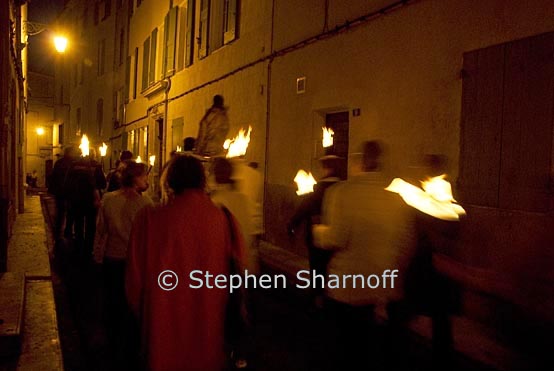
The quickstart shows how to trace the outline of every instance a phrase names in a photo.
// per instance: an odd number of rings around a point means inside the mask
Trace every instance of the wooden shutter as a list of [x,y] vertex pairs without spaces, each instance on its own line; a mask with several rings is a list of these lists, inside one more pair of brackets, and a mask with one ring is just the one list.
[[185,62],[185,66],[187,67],[193,64],[194,46],[195,37],[194,39],[195,17],[195,0],[188,0],[187,12],[186,31],[186,39]]
[[237,35],[238,13],[238,0],[226,0],[226,11],[224,23],[224,45],[236,39]]
[[157,44],[157,38],[158,30],[156,27],[152,32],[151,36],[150,59],[148,82],[150,84],[156,81],[156,66]]
[[487,48],[465,54],[463,64],[463,83],[462,104],[460,174],[460,200],[466,203],[494,207],[498,207],[498,196],[501,142],[502,110],[503,71],[504,57],[504,45]]
[[131,62],[131,58],[129,55],[126,59],[125,70],[125,80],[124,97],[124,101],[128,103],[130,91],[130,84]]
[[208,47],[209,31],[209,10],[210,0],[201,0],[200,25],[200,38],[199,53],[199,57],[202,58],[207,56]]
[[163,53],[163,70],[164,76],[170,76],[174,74],[175,70],[175,50],[177,25],[178,7],[173,7],[168,13],[165,18],[164,25],[164,43],[165,47]]
[[139,51],[138,47],[135,48],[134,57],[134,62],[133,81],[133,99],[136,99],[137,95],[138,85],[138,65]]
[[150,54],[150,37],[149,37],[144,41],[143,46],[143,56],[142,77],[142,90],[145,90],[148,86],[148,82]]
[[550,170],[552,154],[554,93],[554,32],[509,43],[506,47],[502,140],[502,159],[500,173],[499,208],[543,212],[549,211]]

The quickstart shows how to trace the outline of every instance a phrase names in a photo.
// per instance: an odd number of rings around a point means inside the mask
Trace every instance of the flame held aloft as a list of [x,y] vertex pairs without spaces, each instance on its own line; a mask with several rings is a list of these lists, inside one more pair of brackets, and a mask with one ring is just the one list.
[[135,160],[136,163],[142,163],[142,160],[140,155],[138,155]]
[[323,127],[322,129],[323,133],[322,144],[324,148],[330,147],[333,146],[333,138],[334,132],[331,128]]
[[245,155],[250,141],[250,135],[252,130],[252,126],[249,126],[247,134],[243,128],[240,129],[238,135],[233,139],[226,139],[223,146],[227,151],[226,157],[228,158],[237,157]]
[[153,167],[155,163],[156,157],[155,155],[151,155],[149,158],[149,164],[152,168]]
[[182,147],[178,145],[177,144],[176,152],[182,152]]
[[446,175],[441,175],[422,182],[422,189],[411,184],[399,178],[395,178],[385,190],[399,194],[407,204],[426,214],[442,220],[457,221],[461,215],[466,215],[465,211],[460,205],[456,204],[452,194],[452,189],[450,183],[445,180]]
[[296,182],[298,189],[295,193],[300,196],[305,194],[312,193],[315,184],[317,183],[313,176],[311,172],[309,173],[301,169],[297,173],[293,181]]
[[99,152],[101,157],[105,157],[107,153],[108,146],[107,146],[103,141],[102,146],[99,147]]
[[84,133],[81,139],[81,142],[79,146],[80,149],[83,157],[89,156],[89,140],[87,135],[85,134]]

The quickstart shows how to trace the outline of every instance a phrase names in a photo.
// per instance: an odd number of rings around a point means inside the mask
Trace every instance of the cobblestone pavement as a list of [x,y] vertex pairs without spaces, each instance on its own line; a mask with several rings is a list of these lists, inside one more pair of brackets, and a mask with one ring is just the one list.
[[[289,288],[255,291],[252,296],[253,310],[253,332],[249,343],[248,370],[329,370],[333,369],[328,362],[334,346],[343,339],[332,338],[328,329],[329,324],[323,315],[313,310],[310,299],[305,290]],[[83,263],[74,252],[70,240],[56,248],[53,264],[53,278],[65,366],[67,371],[94,370],[118,370],[106,349],[106,338],[101,316],[100,273],[92,265]],[[430,349],[426,343],[415,337],[411,341],[409,354],[397,355],[404,360],[404,370],[431,370]],[[449,370],[488,370],[461,357]],[[383,354],[378,351],[368,352],[367,357],[375,357],[375,369],[382,369],[378,359],[383,359]],[[46,200],[45,205],[49,213],[53,212],[54,204],[52,200]]]

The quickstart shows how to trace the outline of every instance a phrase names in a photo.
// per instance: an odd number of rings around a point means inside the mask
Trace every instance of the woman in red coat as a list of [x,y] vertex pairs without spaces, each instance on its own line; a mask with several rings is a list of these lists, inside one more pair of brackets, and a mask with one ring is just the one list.
[[129,304],[140,322],[142,349],[149,370],[218,370],[223,368],[225,363],[224,340],[224,325],[229,289],[208,288],[204,284],[200,289],[197,281],[190,279],[191,272],[197,270],[215,275],[222,274],[228,276],[230,272],[230,262],[233,255],[242,263],[243,257],[242,237],[233,218],[228,219],[222,210],[215,206],[205,192],[205,180],[204,169],[199,161],[189,156],[178,156],[172,160],[167,168],[166,186],[172,191],[173,196],[168,204],[160,207],[143,209],[136,218],[131,235],[126,276],[126,288]]

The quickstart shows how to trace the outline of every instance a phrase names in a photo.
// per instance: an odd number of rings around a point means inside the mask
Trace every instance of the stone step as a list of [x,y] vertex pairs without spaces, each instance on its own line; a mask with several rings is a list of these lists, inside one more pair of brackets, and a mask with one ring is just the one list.
[[26,293],[24,313],[23,339],[21,349],[21,353],[17,362],[17,366],[16,371],[38,370],[43,371],[63,371],[63,362],[61,346],[58,333],[58,328],[52,283],[50,280],[36,280],[28,278],[26,284]]
[[7,273],[0,273],[0,357],[12,357],[17,355],[21,352],[25,298],[25,275],[22,273],[5,272]]

